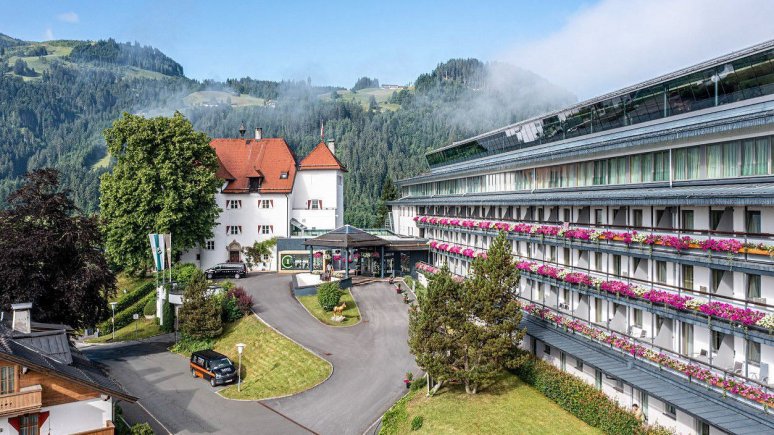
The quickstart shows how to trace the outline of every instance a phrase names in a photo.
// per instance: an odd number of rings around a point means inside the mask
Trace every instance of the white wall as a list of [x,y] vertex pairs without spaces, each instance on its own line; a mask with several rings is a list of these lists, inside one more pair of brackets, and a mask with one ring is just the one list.
[[[336,170],[298,170],[294,184],[291,217],[296,219],[310,229],[334,229],[343,225],[343,172]],[[309,210],[307,201],[312,199],[322,200],[322,210]]]
[[[50,413],[46,421],[40,429],[40,433],[65,434],[80,432],[103,428],[108,420],[112,420],[112,399],[105,401],[98,399],[92,399],[42,408],[41,412],[47,411]],[[5,417],[0,419],[0,433],[9,435],[17,433]]]

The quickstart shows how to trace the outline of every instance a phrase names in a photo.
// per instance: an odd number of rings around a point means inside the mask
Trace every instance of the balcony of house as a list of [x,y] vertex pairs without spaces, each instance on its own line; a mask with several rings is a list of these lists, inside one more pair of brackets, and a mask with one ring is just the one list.
[[21,388],[18,392],[0,395],[0,417],[10,417],[36,411],[42,407],[42,388],[39,384]]
[[[730,397],[741,403],[764,411],[774,405],[773,391],[767,383],[737,371],[733,367],[729,369],[710,364],[704,360],[699,359],[613,329],[603,324],[588,321],[568,313],[560,313],[548,307],[533,303],[529,298],[520,297],[524,304],[525,318],[530,336],[542,336],[540,328],[559,331],[563,334],[572,336],[576,342],[593,344],[595,349],[604,348],[609,353],[628,361],[627,366],[637,365],[651,373],[661,375],[666,373],[689,384],[695,384],[701,390],[714,393],[712,396]],[[587,361],[591,349],[585,352],[574,349],[563,349]],[[664,336],[671,336],[673,324],[662,327]]]
[[[415,222],[419,228],[458,232],[485,237],[495,237],[499,231],[506,231],[510,240],[614,254],[730,270],[770,275],[774,275],[774,234],[762,233],[743,233],[728,231],[728,224],[720,226],[724,230],[684,230],[667,225],[669,219],[658,222],[658,226],[648,227],[624,225],[559,224],[550,214],[548,222],[531,220],[477,220],[451,217],[417,216]],[[724,222],[721,215],[719,219],[719,226]]]
[[105,427],[86,431],[79,432],[72,435],[113,435],[115,432],[115,427],[112,421],[106,420]]

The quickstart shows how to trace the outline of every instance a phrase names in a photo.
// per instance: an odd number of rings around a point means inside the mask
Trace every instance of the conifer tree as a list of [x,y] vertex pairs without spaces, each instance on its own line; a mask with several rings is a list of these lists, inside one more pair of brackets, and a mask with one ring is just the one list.
[[197,340],[213,338],[219,336],[222,332],[221,306],[217,299],[213,297],[207,297],[207,282],[203,273],[197,270],[193,275],[189,283],[184,292],[184,301],[179,313],[179,318],[180,330],[184,336]]

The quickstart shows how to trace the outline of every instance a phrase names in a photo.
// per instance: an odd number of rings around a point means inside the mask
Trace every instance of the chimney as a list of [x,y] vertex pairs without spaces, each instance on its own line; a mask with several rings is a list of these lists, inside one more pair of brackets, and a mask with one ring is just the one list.
[[28,334],[31,332],[31,316],[32,302],[22,303],[12,304],[11,307],[13,312],[12,323],[12,329],[15,331]]
[[255,139],[257,140],[261,140],[262,138],[262,128],[256,128],[255,131]]
[[241,139],[242,137],[243,139],[246,131],[243,122],[240,126],[239,130]]
[[330,151],[330,152],[335,154],[335,142],[333,139],[329,139],[327,142],[327,146]]

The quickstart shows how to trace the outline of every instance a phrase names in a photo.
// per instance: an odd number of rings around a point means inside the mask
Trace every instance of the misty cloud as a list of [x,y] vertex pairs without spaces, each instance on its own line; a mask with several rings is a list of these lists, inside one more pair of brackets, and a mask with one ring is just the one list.
[[617,89],[773,38],[770,21],[774,18],[774,2],[766,0],[739,0],[732,2],[717,0],[603,0],[596,5],[583,9],[569,19],[561,29],[544,38],[525,42],[502,54],[499,58],[537,73],[551,81],[576,93],[585,99]]
[[78,14],[72,11],[63,13],[57,15],[57,19],[62,22],[73,24],[77,23],[79,22],[79,18]]
[[53,40],[54,38],[54,36],[53,29],[49,27],[45,29],[43,36],[43,40]]

